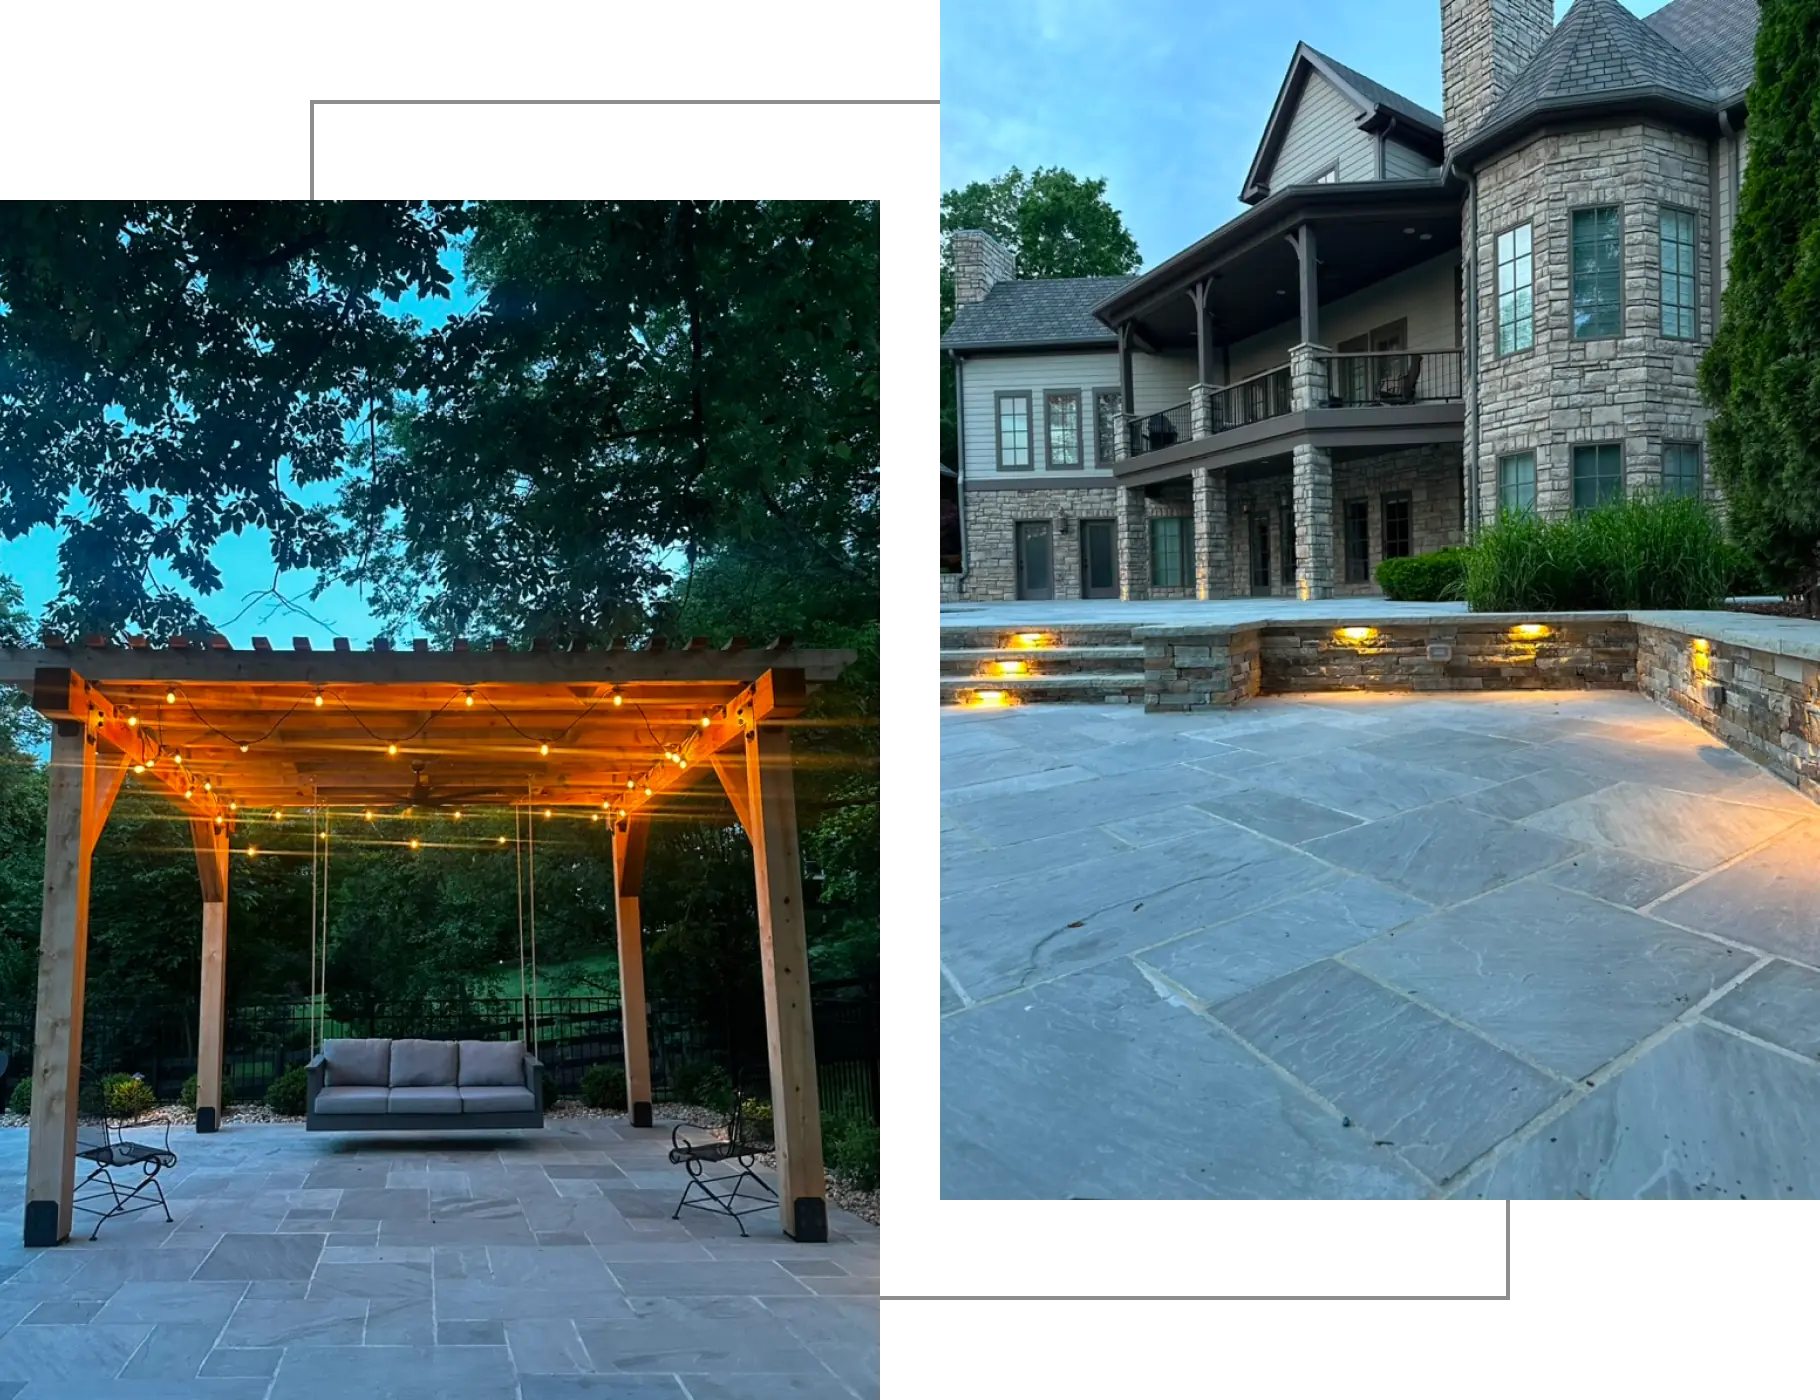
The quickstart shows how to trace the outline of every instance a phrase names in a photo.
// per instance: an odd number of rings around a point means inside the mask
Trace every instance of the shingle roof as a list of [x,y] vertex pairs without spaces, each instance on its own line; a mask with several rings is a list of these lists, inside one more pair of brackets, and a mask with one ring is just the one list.
[[1364,97],[1411,121],[1430,127],[1438,134],[1443,128],[1443,118],[1437,114],[1310,46],[1309,51],[1338,73]]
[[1019,279],[996,283],[983,301],[961,307],[941,342],[943,349],[965,350],[1007,348],[1025,345],[1116,345],[1116,336],[1091,314],[1092,308],[1134,279],[1127,277],[1091,277],[1060,279]]
[[1688,56],[1614,0],[1576,0],[1572,8],[1498,102],[1489,122],[1493,126],[1529,108],[1570,98],[1648,89],[1663,90],[1698,101],[1711,98],[1713,82]]
[[1754,77],[1754,45],[1758,22],[1758,0],[1675,0],[1644,19],[1643,23],[1695,62],[1714,84],[1721,98],[1745,91]]

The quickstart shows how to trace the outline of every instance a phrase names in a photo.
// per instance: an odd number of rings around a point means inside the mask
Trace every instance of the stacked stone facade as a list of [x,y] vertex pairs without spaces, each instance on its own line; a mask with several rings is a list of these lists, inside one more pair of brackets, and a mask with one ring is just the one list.
[[[1407,493],[1411,504],[1411,552],[1421,554],[1463,543],[1463,459],[1459,444],[1442,443],[1417,445],[1367,456],[1336,460],[1332,470],[1334,510],[1333,551],[1336,596],[1376,594],[1375,569],[1385,556],[1384,496]],[[1346,578],[1344,507],[1347,500],[1367,501],[1369,555],[1366,581],[1349,583]]]
[[[1706,415],[1697,386],[1697,365],[1713,334],[1714,311],[1709,142],[1651,122],[1542,136],[1488,163],[1478,174],[1478,243],[1474,266],[1479,306],[1478,375],[1468,380],[1465,416],[1481,520],[1496,519],[1499,457],[1520,452],[1535,453],[1537,510],[1545,514],[1565,513],[1573,504],[1573,448],[1581,444],[1622,442],[1624,489],[1632,495],[1661,486],[1664,442],[1703,442]],[[1578,341],[1573,336],[1571,214],[1587,206],[1616,206],[1620,212],[1623,302],[1620,336]],[[1698,277],[1696,337],[1678,341],[1661,335],[1659,214],[1665,205],[1695,212]],[[1501,357],[1497,354],[1496,239],[1498,233],[1527,222],[1533,231],[1534,348]],[[1463,247],[1473,247],[1470,203],[1465,212]],[[1702,473],[1712,495],[1711,472]]]
[[1553,30],[1553,0],[1442,0],[1443,113],[1446,144],[1453,147],[1480,125],[1500,97]]
[[953,232],[950,241],[956,306],[982,302],[995,284],[1015,278],[1015,257],[988,234],[977,229]]
[[1598,619],[1556,618],[1537,636],[1528,636],[1512,618],[1485,617],[1344,629],[1328,625],[1260,629],[1262,689],[1269,694],[1355,690],[1369,691],[1630,688],[1636,683],[1636,629],[1621,616]]
[[1104,487],[1065,489],[966,490],[964,507],[967,539],[966,571],[959,586],[958,597],[969,600],[1008,600],[1016,598],[1016,524],[1021,521],[1048,521],[1051,527],[1053,588],[1055,598],[1081,597],[1080,519],[1115,519],[1119,489],[1109,484]]

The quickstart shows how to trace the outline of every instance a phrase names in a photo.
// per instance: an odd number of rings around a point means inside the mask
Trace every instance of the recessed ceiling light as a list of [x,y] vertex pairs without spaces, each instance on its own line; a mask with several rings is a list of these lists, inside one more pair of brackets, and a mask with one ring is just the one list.
[[1412,226],[1403,228],[1403,233],[1407,235],[1415,233],[1416,229]]
[[1280,289],[1276,289],[1276,295],[1281,296],[1286,296],[1286,289],[1278,288]]
[[1430,241],[1433,237],[1432,233],[1425,232],[1419,235],[1419,241]]

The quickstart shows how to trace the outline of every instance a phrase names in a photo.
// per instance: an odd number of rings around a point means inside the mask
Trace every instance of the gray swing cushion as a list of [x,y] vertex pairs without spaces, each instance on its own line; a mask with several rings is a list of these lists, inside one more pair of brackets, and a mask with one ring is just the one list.
[[522,1042],[514,1040],[505,1042],[464,1040],[459,1043],[459,1079],[444,1082],[458,1082],[461,1087],[525,1087],[524,1050]]
[[387,1111],[391,1114],[460,1114],[463,1105],[459,1090],[452,1085],[394,1088],[390,1090]]
[[418,1039],[401,1039],[392,1041],[390,1063],[390,1086],[395,1089],[440,1086],[453,1087],[457,1081],[457,1049],[453,1042]]
[[316,1096],[312,1107],[317,1114],[385,1114],[388,1110],[389,1090],[383,1086],[345,1086],[325,1087]]
[[520,1087],[493,1086],[463,1087],[459,1089],[461,1111],[470,1113],[528,1112],[536,1107],[531,1089]]
[[328,1039],[323,1042],[322,1055],[327,1073],[327,1084],[334,1086],[389,1086],[392,1042],[388,1039]]

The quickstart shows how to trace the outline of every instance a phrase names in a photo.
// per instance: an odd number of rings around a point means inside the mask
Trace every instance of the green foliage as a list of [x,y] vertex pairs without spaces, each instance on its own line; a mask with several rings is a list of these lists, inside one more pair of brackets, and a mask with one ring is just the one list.
[[878,1125],[864,1118],[824,1113],[822,1126],[824,1157],[828,1169],[859,1190],[877,1190],[879,1183],[880,1138]]
[[7,1112],[18,1115],[30,1115],[32,1099],[32,1079],[28,1076],[20,1078],[10,1093],[7,1102]]
[[[198,1076],[192,1073],[185,1081],[180,1090],[179,1101],[183,1107],[194,1112],[197,1106],[198,1090]],[[230,1083],[224,1078],[221,1085],[221,1108],[223,1112],[233,1104],[234,1098]]]
[[295,1067],[276,1078],[268,1086],[264,1095],[265,1105],[275,1113],[295,1117],[304,1115],[307,1103],[308,1081],[307,1069],[300,1067]]
[[730,1111],[732,1100],[732,1082],[726,1071],[718,1065],[706,1061],[681,1066],[670,1075],[670,1098],[676,1102],[707,1107],[723,1113]]
[[[1113,276],[1137,272],[1142,260],[1135,240],[1124,226],[1122,215],[1105,199],[1106,179],[1083,179],[1058,167],[1039,167],[1027,175],[1015,166],[1001,176],[944,192],[941,213],[941,329],[945,332],[955,317],[950,235],[957,230],[976,229],[989,233],[1014,256],[1019,278]],[[942,417],[941,461],[951,467],[959,462],[953,364],[944,356],[941,371]]]
[[774,1144],[775,1127],[773,1107],[770,1101],[747,1101],[742,1108],[745,1135],[748,1141],[760,1145]]
[[107,1112],[112,1117],[133,1120],[156,1106],[157,1100],[152,1087],[137,1075],[118,1073],[103,1077],[102,1093]]
[[1463,595],[1468,551],[1460,548],[1447,548],[1419,555],[1382,559],[1375,571],[1376,581],[1386,598],[1399,601],[1440,601],[1457,600]]
[[1467,552],[1465,595],[1473,611],[1524,611],[1629,609],[1705,609],[1720,606],[1726,595],[1731,560],[1719,524],[1702,502],[1687,497],[1622,500],[1600,508],[1551,520],[1527,514],[1506,515]]
[[1820,308],[1820,30],[1812,0],[1761,0],[1756,43],[1756,68],[1750,103],[1749,161],[1744,175],[1719,328],[1699,371],[1703,395],[1715,413],[1708,426],[1709,457],[1728,500],[1729,524],[1735,536],[1778,583],[1814,579],[1820,559]]
[[589,1108],[620,1112],[624,1112],[628,1105],[627,1080],[623,1069],[615,1065],[594,1065],[584,1072],[580,1085],[582,1102]]

